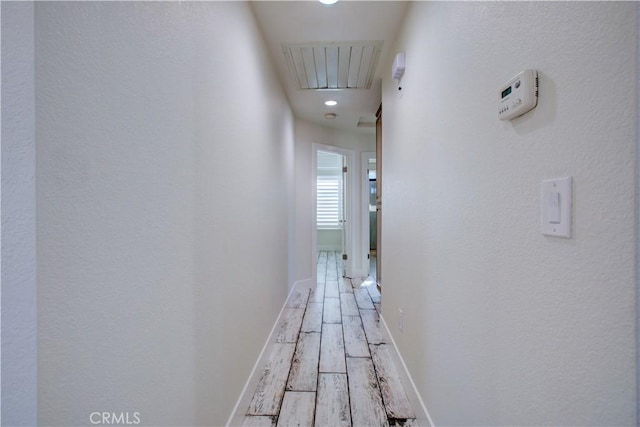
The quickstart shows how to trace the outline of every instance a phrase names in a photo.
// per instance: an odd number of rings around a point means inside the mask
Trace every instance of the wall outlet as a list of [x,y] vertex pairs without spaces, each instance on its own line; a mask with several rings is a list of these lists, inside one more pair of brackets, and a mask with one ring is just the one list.
[[398,309],[398,326],[400,333],[403,333],[404,313],[403,310],[399,308]]

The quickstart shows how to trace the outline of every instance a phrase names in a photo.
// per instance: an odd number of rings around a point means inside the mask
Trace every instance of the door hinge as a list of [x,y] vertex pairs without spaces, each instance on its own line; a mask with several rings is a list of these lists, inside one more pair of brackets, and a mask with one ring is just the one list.
[[343,260],[347,260],[348,258],[347,254],[343,254],[342,257]]
[[367,259],[370,259],[370,254],[367,254]]
[[342,169],[343,174],[344,173],[347,173],[348,171],[347,165],[346,167],[345,165]]

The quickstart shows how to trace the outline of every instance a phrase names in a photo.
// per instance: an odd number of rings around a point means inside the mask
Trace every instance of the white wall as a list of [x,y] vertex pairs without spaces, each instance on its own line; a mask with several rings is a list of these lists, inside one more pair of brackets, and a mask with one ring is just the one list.
[[37,424],[37,323],[36,290],[36,199],[35,162],[36,158],[34,90],[34,7],[32,2],[1,2],[2,18],[2,173],[2,248],[1,280],[2,286],[2,394],[1,417],[2,425],[20,426],[32,426]]
[[[636,366],[637,371],[636,390],[636,399],[638,402],[636,409],[636,421],[640,422],[640,119],[636,122],[638,127],[637,134],[636,159],[636,208],[638,213],[636,219],[637,223],[636,230],[636,295]],[[640,71],[640,31],[638,31],[637,55],[638,67]],[[640,110],[640,85],[637,85],[638,105]],[[638,17],[640,21],[640,2],[638,5]]]
[[331,250],[338,251],[342,249],[342,230],[337,230],[317,229],[317,245],[318,249],[323,250]]
[[287,242],[292,242],[294,134],[294,120],[247,3],[219,2],[112,3],[108,2],[45,3],[36,3],[37,224],[39,335],[39,422],[44,425],[88,425],[91,411],[138,412],[144,425],[222,425],[227,419],[292,284],[286,272],[293,271],[292,254]]
[[[407,52],[402,98],[392,80],[383,81],[384,170],[383,181],[383,313],[436,425],[636,425],[636,310],[635,303],[636,151],[638,136],[638,8],[636,3],[419,2],[412,4],[394,50]],[[540,231],[540,181],[568,175],[574,177],[574,235],[571,240],[543,236]],[[525,68],[538,68],[540,75],[539,107],[519,119],[504,123],[497,120],[498,89],[506,80]],[[404,309],[404,334],[397,328],[398,307]]]
[[[313,176],[312,145],[316,143],[351,150],[355,152],[354,163],[356,167],[355,176],[359,177],[361,173],[360,160],[362,152],[375,151],[375,135],[344,131],[321,126],[301,119],[296,119],[295,132],[295,153],[296,211],[295,224],[296,252],[298,256],[296,263],[296,280],[310,280],[315,276],[312,261],[313,255],[316,250],[312,243],[312,231],[314,227],[314,218],[312,193],[313,185]],[[357,208],[360,209],[361,191],[360,179],[358,179],[358,192],[353,198]],[[361,226],[354,226],[355,242],[360,242]],[[360,274],[364,272],[360,262],[356,262],[354,273]],[[357,252],[353,254],[355,260],[360,260],[361,256]],[[361,214],[358,209],[356,214],[359,219]]]

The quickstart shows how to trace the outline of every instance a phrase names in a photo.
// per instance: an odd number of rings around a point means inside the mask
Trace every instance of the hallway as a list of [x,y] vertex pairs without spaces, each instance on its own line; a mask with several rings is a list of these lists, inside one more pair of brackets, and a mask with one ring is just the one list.
[[294,291],[287,305],[268,364],[260,380],[244,420],[244,426],[300,425],[305,426],[352,426],[415,425],[415,413],[400,382],[398,370],[392,359],[392,348],[379,316],[380,293],[369,280],[360,285],[361,281],[339,278],[340,264],[335,252],[319,252],[317,264],[317,288],[310,290]]
[[[330,7],[314,1],[108,2],[2,2],[0,7],[2,28],[1,243],[1,425],[92,426],[96,419],[137,419],[146,426],[289,425],[472,425],[637,426],[640,390],[640,97],[640,2],[514,2],[340,1]],[[376,251],[384,302],[379,310],[376,289],[341,280],[334,252],[316,258],[317,250],[337,247],[317,239],[317,148],[350,153],[347,167],[349,276],[367,276],[367,168],[375,151],[381,230]],[[508,121],[500,113],[526,69],[537,73],[536,107]],[[540,191],[558,180],[571,183],[571,194]],[[559,217],[569,236],[547,235]]]

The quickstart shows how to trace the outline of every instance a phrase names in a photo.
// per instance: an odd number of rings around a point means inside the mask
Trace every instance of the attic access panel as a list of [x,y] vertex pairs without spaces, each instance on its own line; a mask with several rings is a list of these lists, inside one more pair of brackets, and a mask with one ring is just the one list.
[[282,44],[283,51],[287,61],[291,77],[297,89],[370,89],[382,47],[384,41],[345,41],[341,42],[326,42]]

